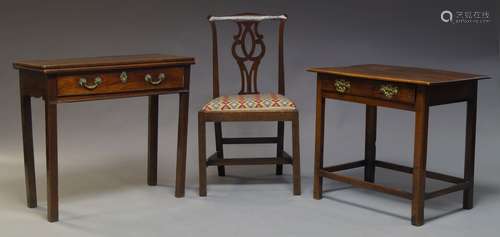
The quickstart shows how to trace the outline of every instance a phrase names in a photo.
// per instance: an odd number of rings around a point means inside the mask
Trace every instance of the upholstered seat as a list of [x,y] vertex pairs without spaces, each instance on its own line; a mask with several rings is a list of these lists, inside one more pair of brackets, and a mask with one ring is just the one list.
[[266,94],[251,94],[239,95],[221,96],[214,99],[209,102],[203,106],[202,111],[205,112],[262,112],[285,111],[295,111],[296,109],[295,103],[288,98],[280,94],[274,93],[268,93]]

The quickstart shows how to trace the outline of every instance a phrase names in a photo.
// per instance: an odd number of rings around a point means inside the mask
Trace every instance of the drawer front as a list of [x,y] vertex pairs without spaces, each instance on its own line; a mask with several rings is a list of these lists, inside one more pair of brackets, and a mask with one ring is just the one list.
[[391,101],[408,104],[415,104],[415,86],[399,83],[370,80],[354,78],[340,78],[336,77],[334,78],[328,78],[322,79],[322,86],[323,90],[336,93],[342,95],[342,94],[358,96],[379,99]]
[[117,71],[101,73],[96,72],[77,75],[73,75],[61,76],[57,78],[57,92],[58,96],[67,96],[88,95],[131,92],[155,90],[173,90],[185,88],[184,71],[183,67],[172,67],[168,68],[164,68],[141,70],[133,70]]

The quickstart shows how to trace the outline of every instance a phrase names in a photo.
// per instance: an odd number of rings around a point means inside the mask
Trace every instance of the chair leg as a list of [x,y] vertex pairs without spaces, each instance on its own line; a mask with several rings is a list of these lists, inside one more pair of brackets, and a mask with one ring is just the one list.
[[[283,156],[283,152],[284,134],[284,121],[278,121],[277,130],[278,143],[277,144],[277,151],[276,155],[277,157],[281,157]],[[277,164],[276,167],[276,175],[282,175],[283,173],[283,165],[281,164]]]
[[[222,129],[221,122],[216,122],[214,123],[215,133],[215,138],[217,157],[220,159],[224,159],[223,145],[222,140]],[[218,170],[218,175],[221,176],[225,176],[225,167],[223,166],[217,166]]]
[[297,116],[292,122],[292,126],[293,154],[292,162],[293,170],[293,194],[296,195],[300,195],[301,193],[301,184],[300,163],[300,149],[299,142],[300,138],[299,133],[299,124],[298,113]]
[[198,135],[199,157],[199,195],[202,196],[206,196],[207,194],[207,177],[206,144],[206,136],[205,121],[202,113],[199,113],[198,120]]

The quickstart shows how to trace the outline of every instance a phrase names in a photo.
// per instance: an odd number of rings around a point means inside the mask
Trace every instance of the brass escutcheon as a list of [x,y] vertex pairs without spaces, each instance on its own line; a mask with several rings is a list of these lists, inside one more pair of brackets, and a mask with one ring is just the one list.
[[123,83],[127,83],[128,79],[128,76],[126,72],[124,70],[120,75],[120,81]]

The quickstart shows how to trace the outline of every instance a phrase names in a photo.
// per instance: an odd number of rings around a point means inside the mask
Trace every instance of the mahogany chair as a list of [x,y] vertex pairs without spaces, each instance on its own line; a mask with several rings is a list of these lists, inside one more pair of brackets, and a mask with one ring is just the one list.
[[[208,20],[211,26],[213,49],[213,100],[204,105],[198,114],[199,158],[199,196],[207,196],[207,166],[218,166],[218,176],[225,176],[225,166],[236,165],[276,165],[276,175],[282,175],[284,164],[291,164],[293,168],[293,195],[300,195],[300,177],[299,120],[298,111],[294,103],[284,96],[285,90],[283,52],[283,39],[285,23],[287,19],[287,15],[271,16],[246,13],[229,16],[210,16]],[[232,55],[238,64],[241,76],[241,88],[238,94],[232,95],[220,95],[219,84],[218,43],[216,21],[231,21],[237,23],[238,31],[233,37],[233,42],[231,48]],[[259,66],[266,50],[262,34],[257,30],[260,22],[274,20],[279,21],[278,38],[278,93],[260,93],[257,86],[257,74]],[[277,121],[277,137],[248,137],[228,138],[222,136],[222,122],[229,121]],[[225,144],[277,144],[276,157],[264,158],[225,158],[223,149]],[[206,159],[206,131],[205,126],[207,122],[214,122],[216,147],[216,152]],[[284,121],[292,121],[292,127],[293,157],[283,150],[284,134]]]

